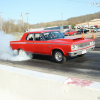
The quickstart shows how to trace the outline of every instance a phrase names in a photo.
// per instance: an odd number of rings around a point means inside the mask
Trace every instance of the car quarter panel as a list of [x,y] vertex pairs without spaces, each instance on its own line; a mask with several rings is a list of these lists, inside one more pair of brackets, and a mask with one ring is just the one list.
[[18,49],[23,48],[23,46],[24,42],[20,41],[10,41],[10,46],[13,50],[17,50]]

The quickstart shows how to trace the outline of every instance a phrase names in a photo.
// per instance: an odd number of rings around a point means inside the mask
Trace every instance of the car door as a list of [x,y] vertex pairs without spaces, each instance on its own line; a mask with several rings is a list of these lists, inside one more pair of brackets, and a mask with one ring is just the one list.
[[24,42],[23,47],[25,52],[34,53],[34,44],[33,37],[33,33],[29,33],[26,37],[25,41]]
[[47,44],[46,45],[47,41],[44,41],[44,39],[42,35],[42,33],[34,33],[34,53],[39,54],[47,54],[47,50],[46,46]]
[[70,31],[70,35],[73,35],[74,32],[72,31]]
[[68,30],[66,34],[66,35],[70,35],[70,30]]

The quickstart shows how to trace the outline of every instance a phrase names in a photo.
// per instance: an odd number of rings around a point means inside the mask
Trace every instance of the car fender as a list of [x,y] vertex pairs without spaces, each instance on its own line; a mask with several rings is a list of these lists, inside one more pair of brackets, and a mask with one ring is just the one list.
[[[55,50],[59,50],[63,52],[62,53],[66,56],[67,56],[69,50],[70,51],[71,50],[71,46],[70,45],[66,45],[66,47],[60,48],[61,47],[56,47],[51,50],[51,55],[52,57]],[[66,50],[66,48],[67,48],[67,49]]]
[[53,56],[54,52],[54,51],[58,50],[62,51],[63,55],[64,53],[64,51],[60,48],[53,48],[51,52],[51,56]]

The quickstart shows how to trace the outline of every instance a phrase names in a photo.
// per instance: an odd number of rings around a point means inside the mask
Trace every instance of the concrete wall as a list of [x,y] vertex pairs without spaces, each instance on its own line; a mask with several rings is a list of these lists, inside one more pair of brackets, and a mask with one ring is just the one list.
[[23,69],[13,67],[4,65],[0,65],[0,100],[100,100],[100,83],[81,79],[65,77],[63,76],[56,75],[44,73],[34,71]]

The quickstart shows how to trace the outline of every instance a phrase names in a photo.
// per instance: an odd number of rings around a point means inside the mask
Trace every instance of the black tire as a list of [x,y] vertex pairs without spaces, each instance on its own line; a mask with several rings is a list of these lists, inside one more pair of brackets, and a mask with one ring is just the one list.
[[57,63],[62,63],[66,61],[66,57],[64,55],[60,50],[56,50],[54,53],[54,58]]
[[82,57],[86,54],[80,54],[82,55],[78,55],[78,57]]

